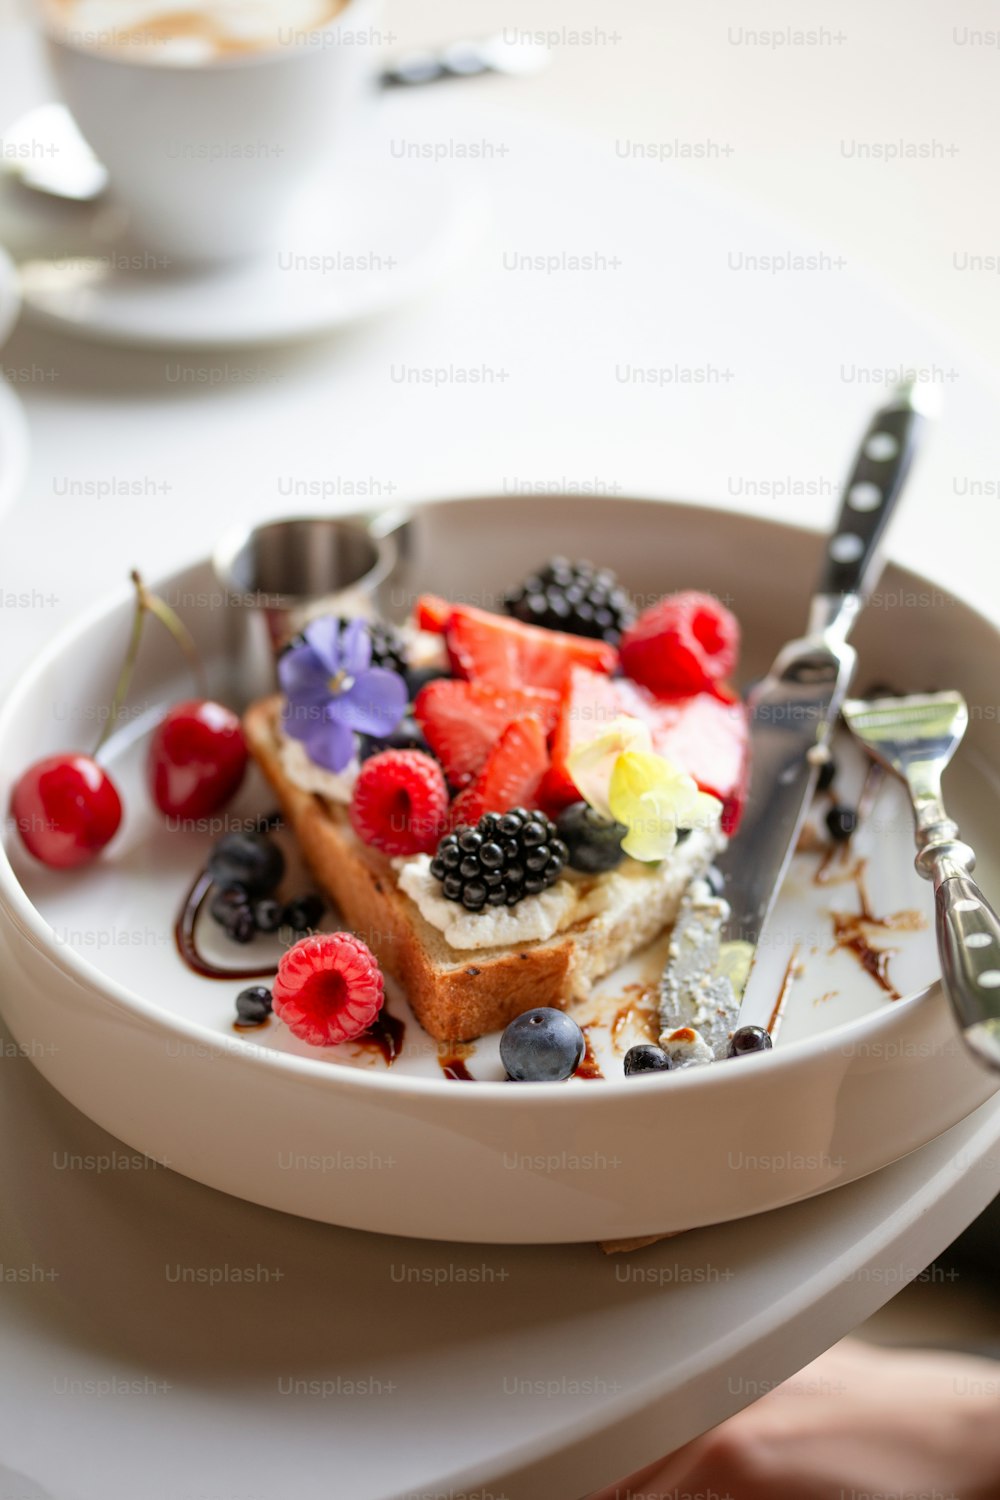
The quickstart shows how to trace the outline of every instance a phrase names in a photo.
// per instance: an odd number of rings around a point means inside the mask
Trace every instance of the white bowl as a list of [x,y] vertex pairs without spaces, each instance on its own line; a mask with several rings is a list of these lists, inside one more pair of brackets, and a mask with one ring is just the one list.
[[[133,1147],[204,1183],[277,1209],[366,1230],[466,1241],[553,1242],[642,1235],[738,1218],[827,1190],[877,1169],[925,1143],[963,1118],[994,1092],[998,1081],[965,1053],[939,985],[931,930],[892,933],[892,974],[907,998],[892,1001],[845,951],[834,952],[827,908],[854,900],[851,884],[817,890],[810,878],[817,857],[802,855],[784,893],[763,958],[779,989],[794,949],[801,964],[774,1053],[678,1075],[623,1079],[605,1032],[594,1031],[606,1080],[530,1086],[445,1080],[436,1048],[409,1017],[402,1057],[392,1066],[358,1048],[309,1049],[274,1022],[259,1033],[234,1035],[232,1001],[241,984],[199,980],[179,962],[171,936],[176,908],[214,833],[166,830],[140,787],[144,740],[164,704],[189,692],[170,640],[149,627],[125,727],[111,741],[109,760],[127,802],[124,828],[97,864],[69,874],[43,870],[24,853],[8,825],[0,871],[0,937],[6,981],[0,1007],[15,1037],[49,1081],[86,1114]],[[411,532],[409,588],[489,601],[543,557],[562,551],[607,562],[640,597],[688,586],[709,589],[729,601],[745,629],[744,678],[764,670],[778,645],[802,627],[821,544],[808,532],[719,511],[649,502],[558,497],[441,502],[418,509]],[[858,684],[887,679],[904,688],[959,686],[974,706],[969,741],[949,779],[949,797],[979,855],[986,885],[998,851],[996,808],[1000,754],[986,714],[998,636],[979,616],[918,578],[891,568],[855,635],[863,664]],[[127,632],[131,601],[126,588],[61,635],[22,679],[0,716],[0,797],[28,762],[60,748],[89,748],[98,735],[97,705],[108,703]],[[878,911],[914,907],[931,916],[930,893],[913,874],[909,813],[888,783],[868,831],[869,886]],[[201,643],[219,693],[230,692],[226,610],[206,561],[157,585],[180,609]],[[468,1065],[480,1079],[498,1078],[494,1037],[479,1044]],[[270,801],[256,782],[242,791],[232,818],[267,810]],[[606,1006],[622,1001],[627,974],[605,985]],[[391,1009],[406,1018],[405,1001],[394,993]],[[632,974],[653,979],[647,957]],[[844,775],[860,777],[860,759]]]

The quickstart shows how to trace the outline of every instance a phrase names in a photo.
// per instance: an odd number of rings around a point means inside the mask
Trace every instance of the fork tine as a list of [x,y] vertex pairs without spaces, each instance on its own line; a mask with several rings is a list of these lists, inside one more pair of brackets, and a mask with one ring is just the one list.
[[956,690],[940,693],[871,700],[850,699],[844,704],[843,714],[850,730],[872,756],[905,778],[908,763],[917,758],[933,760],[941,771],[948,764],[964,735],[968,722],[968,710],[964,699]]

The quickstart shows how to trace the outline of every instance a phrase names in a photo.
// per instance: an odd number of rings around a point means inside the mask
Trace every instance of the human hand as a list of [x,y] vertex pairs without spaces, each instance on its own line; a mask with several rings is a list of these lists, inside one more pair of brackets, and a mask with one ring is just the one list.
[[883,1350],[849,1338],[739,1413],[652,1466],[595,1495],[589,1500],[654,1500],[713,1493],[723,1500],[848,1500],[852,1495],[901,1500],[1000,1500],[1000,1366],[989,1360],[946,1352]]

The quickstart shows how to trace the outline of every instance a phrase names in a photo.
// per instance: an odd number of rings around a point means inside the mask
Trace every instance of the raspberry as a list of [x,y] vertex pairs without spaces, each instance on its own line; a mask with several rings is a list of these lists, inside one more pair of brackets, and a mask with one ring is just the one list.
[[448,791],[441,767],[433,758],[419,751],[400,751],[388,750],[372,756],[363,765],[354,786],[349,814],[353,829],[364,842],[391,856],[406,856],[434,851],[447,820],[449,804]]
[[371,1025],[384,1003],[384,980],[376,960],[366,944],[348,931],[304,937],[282,956],[273,986],[273,1010],[298,1038],[314,1046],[330,1046],[355,1038]]
[[623,634],[620,650],[622,668],[628,676],[660,695],[688,694],[714,690],[735,668],[739,647],[739,626],[733,614],[712,596],[694,591],[686,591],[665,598],[642,614]]

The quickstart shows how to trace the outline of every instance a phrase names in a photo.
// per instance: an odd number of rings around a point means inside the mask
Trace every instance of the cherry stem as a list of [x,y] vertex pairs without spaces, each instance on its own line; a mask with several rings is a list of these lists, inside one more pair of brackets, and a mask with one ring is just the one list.
[[137,571],[133,571],[131,576],[142,606],[157,618],[169,632],[185,656],[194,677],[199,695],[203,698],[208,698],[207,683],[203,664],[193,637],[174,610],[162,598],[148,590]]
[[141,640],[145,616],[145,608],[141,593],[137,592],[129,641],[114,691],[109,713],[93,753],[94,759],[99,754],[114,728],[128,691]]
[[173,609],[164,601],[148,589],[137,570],[133,570],[130,577],[137,593],[129,641],[116,684],[108,716],[93,752],[94,759],[106,743],[115,726],[129,689],[138,654],[147,613],[155,616],[168,630],[186,657],[194,675],[199,692],[203,698],[208,696],[204,668],[193,638]]

